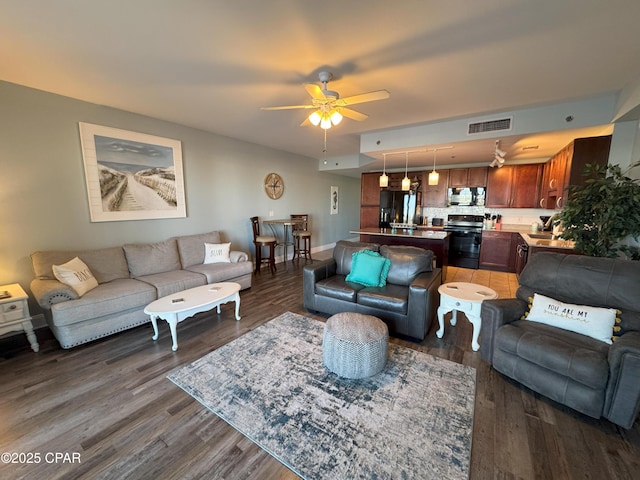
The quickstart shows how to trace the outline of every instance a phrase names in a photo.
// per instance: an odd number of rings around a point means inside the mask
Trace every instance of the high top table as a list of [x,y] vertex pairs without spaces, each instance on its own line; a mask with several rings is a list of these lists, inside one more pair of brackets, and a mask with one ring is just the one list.
[[172,340],[172,350],[176,351],[178,347],[177,342],[177,324],[198,313],[210,310],[217,306],[217,313],[220,314],[220,305],[231,301],[235,301],[235,317],[238,322],[241,318],[239,314],[240,300],[239,292],[241,287],[237,282],[220,282],[201,286],[189,289],[157,299],[145,308],[144,313],[149,315],[154,329],[154,334],[152,338],[155,342],[158,338],[158,332],[157,319],[163,319],[169,324]]
[[282,241],[277,241],[277,246],[283,246],[283,252],[284,262],[287,262],[287,252],[289,246],[294,247],[294,241],[292,229],[294,225],[302,224],[305,221],[301,219],[292,219],[271,219],[263,220],[263,224],[269,225],[270,228],[276,238],[278,238],[277,232],[275,230],[275,225],[281,225],[283,228],[283,232]]
[[498,293],[491,289],[477,284],[462,282],[451,282],[440,285],[437,291],[441,294],[440,305],[437,311],[439,324],[439,328],[436,333],[438,338],[442,338],[444,331],[444,315],[451,311],[452,315],[450,322],[452,326],[455,326],[457,321],[457,311],[462,311],[473,326],[472,349],[476,352],[480,347],[478,340],[481,328],[481,318],[480,314],[482,301],[498,298]]

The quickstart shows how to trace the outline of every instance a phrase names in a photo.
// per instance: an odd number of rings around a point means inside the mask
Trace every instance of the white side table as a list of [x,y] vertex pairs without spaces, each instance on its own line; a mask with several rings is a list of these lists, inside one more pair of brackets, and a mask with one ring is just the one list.
[[0,286],[0,293],[9,292],[10,297],[0,299],[0,334],[16,331],[24,331],[34,352],[40,351],[37,339],[34,333],[27,301],[28,296],[19,284],[11,284]]
[[478,351],[480,347],[478,340],[481,328],[481,305],[483,300],[495,299],[499,296],[495,291],[487,287],[476,284],[464,282],[453,282],[442,284],[438,289],[441,296],[440,301],[440,305],[437,312],[439,324],[439,328],[436,334],[438,338],[442,338],[444,331],[444,315],[448,312],[452,311],[451,325],[455,327],[457,320],[457,311],[462,311],[473,326],[472,347],[473,351]]

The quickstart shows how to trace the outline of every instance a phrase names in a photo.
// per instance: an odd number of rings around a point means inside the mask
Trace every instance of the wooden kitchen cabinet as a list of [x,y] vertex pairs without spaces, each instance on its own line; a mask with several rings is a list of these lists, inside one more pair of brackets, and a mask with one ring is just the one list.
[[492,168],[488,174],[485,204],[486,207],[497,208],[509,208],[510,204],[514,170],[514,166],[504,166],[501,168]]
[[363,173],[361,177],[361,205],[375,205],[379,206],[380,200],[379,173]]
[[360,228],[378,228],[380,224],[380,206],[361,206],[360,213]]
[[583,175],[584,168],[587,163],[597,163],[601,165],[606,165],[608,161],[612,135],[607,136],[591,137],[576,139],[551,158],[545,165],[544,176],[539,207],[550,209],[560,209],[565,205],[568,192],[567,188],[571,185],[583,185],[586,179]]
[[401,190],[402,183],[402,179],[405,177],[404,173],[394,172],[396,173],[388,173],[389,178],[389,182],[388,189],[391,190],[398,191],[396,190]]
[[379,226],[380,206],[380,192],[379,181],[380,173],[363,173],[361,177],[361,198],[360,221],[360,228],[367,228],[372,227],[376,228]]
[[511,208],[534,208],[538,207],[541,183],[543,174],[544,165],[543,163],[534,164],[518,165],[514,167],[514,172],[512,182],[511,200],[510,204]]
[[487,207],[496,208],[534,208],[538,207],[540,188],[544,168],[543,164],[527,164],[523,165],[505,166],[501,168],[492,168],[488,174],[486,199],[485,203]]
[[422,187],[422,207],[446,207],[448,199],[447,198],[450,170],[439,170],[439,180],[438,185],[428,185],[428,176],[430,172],[427,171],[423,172]]
[[510,272],[515,272],[515,250],[517,246],[517,233],[499,231],[497,230],[484,230],[482,233],[482,239],[480,251],[479,266],[482,269]]
[[488,167],[477,167],[473,168],[449,169],[449,187],[455,188],[466,187],[486,187],[487,183]]
[[488,167],[477,167],[473,168],[468,168],[468,179],[470,187],[486,187],[487,183],[488,171]]

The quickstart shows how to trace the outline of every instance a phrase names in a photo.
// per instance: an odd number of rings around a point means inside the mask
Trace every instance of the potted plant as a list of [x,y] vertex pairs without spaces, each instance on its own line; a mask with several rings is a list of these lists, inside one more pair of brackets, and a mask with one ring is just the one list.
[[575,250],[584,255],[606,257],[623,257],[640,261],[640,180],[625,176],[630,170],[640,165],[637,161],[624,173],[618,165],[586,164],[583,175],[587,177],[583,185],[569,186],[569,196],[565,206],[558,216],[563,228],[562,238],[575,241]]

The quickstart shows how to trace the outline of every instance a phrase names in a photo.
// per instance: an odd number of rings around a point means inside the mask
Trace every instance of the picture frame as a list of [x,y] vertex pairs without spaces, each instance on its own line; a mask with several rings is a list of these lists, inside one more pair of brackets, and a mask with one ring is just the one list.
[[87,192],[91,222],[98,222],[176,218],[186,218],[186,208],[181,143],[177,140],[141,133],[87,123],[79,122],[79,126]]
[[330,214],[333,215],[337,215],[339,211],[339,187],[337,186],[331,186],[330,189]]

